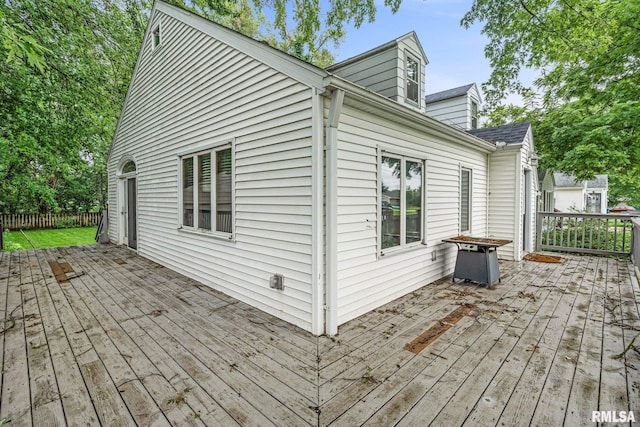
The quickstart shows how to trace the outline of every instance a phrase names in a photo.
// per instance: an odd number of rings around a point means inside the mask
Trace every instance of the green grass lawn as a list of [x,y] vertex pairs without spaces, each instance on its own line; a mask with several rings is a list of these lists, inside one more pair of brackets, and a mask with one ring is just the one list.
[[32,249],[31,242],[35,248],[42,248],[66,246],[95,243],[95,235],[97,227],[83,227],[81,228],[53,229],[35,230],[25,230],[24,234],[18,230],[5,231],[3,234],[4,246],[3,251],[12,251]]

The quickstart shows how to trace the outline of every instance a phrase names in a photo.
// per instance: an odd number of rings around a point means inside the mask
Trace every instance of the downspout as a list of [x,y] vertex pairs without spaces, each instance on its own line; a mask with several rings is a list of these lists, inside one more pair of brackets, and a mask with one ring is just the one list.
[[486,196],[485,217],[486,231],[485,233],[487,237],[491,237],[490,233],[491,229],[490,218],[490,207],[491,199],[490,195],[491,189],[491,162],[492,158],[491,157],[491,153],[487,153],[486,157],[487,161],[487,167],[486,178],[487,176],[486,185],[486,193],[485,191]]
[[312,294],[312,309],[311,330],[314,335],[321,335],[324,331],[325,324],[324,311],[324,259],[323,255],[324,249],[324,206],[323,193],[324,184],[323,180],[324,166],[324,135],[323,98],[315,87],[311,91],[312,107],[311,111],[312,121],[312,247],[312,274],[311,278]]
[[326,263],[325,284],[326,288],[325,305],[325,333],[329,335],[336,335],[338,331],[337,316],[337,201],[337,184],[338,156],[337,149],[338,127],[345,94],[344,90],[337,89],[332,92],[325,133],[326,167],[325,173],[326,177]]
[[523,225],[522,210],[524,202],[523,197],[522,179],[524,174],[522,162],[522,150],[518,150],[516,161],[516,187],[514,204],[515,208],[514,223],[514,252],[513,254],[515,262],[521,260],[522,240],[521,235],[523,231]]

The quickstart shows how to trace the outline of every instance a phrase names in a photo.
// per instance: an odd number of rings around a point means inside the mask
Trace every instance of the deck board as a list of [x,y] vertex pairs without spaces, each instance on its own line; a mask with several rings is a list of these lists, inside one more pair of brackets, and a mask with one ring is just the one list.
[[[639,291],[634,269],[626,260],[565,255],[561,264],[501,261],[502,281],[491,288],[444,278],[341,326],[336,337],[315,336],[144,258],[127,249],[111,245],[82,246],[0,254],[0,306],[5,330],[0,338],[3,369],[0,373],[0,419],[11,419],[12,425],[192,426],[245,425],[301,426],[414,425],[591,425],[592,410],[632,411],[640,418],[640,359],[634,349],[621,354],[640,332]],[[476,306],[415,355],[404,347],[464,303]]]

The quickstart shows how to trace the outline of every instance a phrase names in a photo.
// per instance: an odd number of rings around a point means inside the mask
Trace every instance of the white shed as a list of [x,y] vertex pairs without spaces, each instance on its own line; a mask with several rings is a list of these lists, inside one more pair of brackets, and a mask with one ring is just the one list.
[[582,212],[607,214],[608,192],[608,175],[596,175],[593,180],[583,181],[579,181],[573,176],[560,173],[554,173],[555,185],[554,191],[555,197],[555,208],[563,212]]
[[[496,144],[430,118],[416,106],[373,91],[160,0],[154,6],[108,158],[110,241],[128,246],[148,258],[316,334],[337,334],[338,325],[453,272],[456,250],[441,240],[462,233],[484,236],[491,234],[489,188],[495,180],[489,170]],[[393,42],[395,49],[411,50],[415,56],[397,53],[397,60],[426,59],[411,34]],[[396,66],[398,93],[410,93],[424,73],[408,75],[405,66]],[[526,153],[534,148],[524,139],[515,171],[526,171]]]

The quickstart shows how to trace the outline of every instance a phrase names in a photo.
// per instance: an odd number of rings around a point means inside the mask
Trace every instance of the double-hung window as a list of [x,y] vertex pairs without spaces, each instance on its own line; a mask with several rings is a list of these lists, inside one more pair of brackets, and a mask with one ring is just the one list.
[[411,56],[406,56],[406,99],[412,103],[420,104],[419,100],[420,88],[420,71],[419,62]]
[[233,194],[233,175],[232,148],[230,143],[204,151],[181,156],[181,189],[182,193],[181,208],[181,227],[214,234],[231,236],[233,220],[232,198]]
[[472,100],[471,103],[471,129],[474,130],[478,128],[478,104],[477,102]]
[[469,232],[471,229],[471,191],[472,175],[470,169],[462,168],[460,172],[460,232]]
[[381,217],[379,238],[381,250],[405,246],[421,242],[423,238],[423,225],[424,199],[423,195],[424,171],[424,161],[394,154],[384,153],[380,158],[380,213]]

